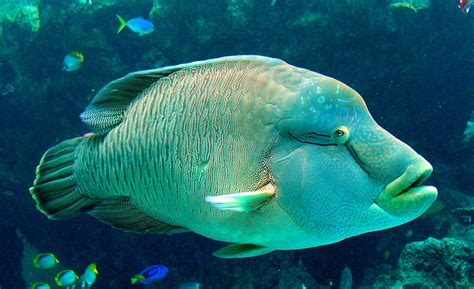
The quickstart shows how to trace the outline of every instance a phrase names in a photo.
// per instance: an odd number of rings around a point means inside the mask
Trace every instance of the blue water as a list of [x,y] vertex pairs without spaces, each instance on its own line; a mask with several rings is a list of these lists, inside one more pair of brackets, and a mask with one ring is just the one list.
[[[55,253],[65,266],[82,272],[89,263],[97,262],[100,274],[93,288],[129,288],[129,278],[152,264],[165,264],[170,270],[169,276],[161,283],[148,288],[176,288],[188,281],[199,281],[206,288],[301,288],[302,282],[309,288],[338,288],[344,266],[352,268],[353,288],[375,282],[369,271],[378,272],[383,264],[396,268],[398,255],[407,243],[433,237],[457,236],[450,210],[464,205],[452,192],[467,197],[474,195],[474,142],[462,146],[461,141],[467,120],[474,109],[473,61],[474,49],[474,14],[464,15],[457,7],[457,1],[432,0],[429,8],[417,11],[387,8],[390,1],[307,1],[300,0],[156,1],[153,14],[154,1],[93,1],[91,5],[80,1],[42,0],[37,4],[19,10],[32,12],[20,12],[0,1],[0,9],[16,17],[1,18],[0,53],[0,190],[0,289],[28,287],[21,274],[22,244],[16,233],[17,229],[40,251]],[[78,116],[103,85],[132,71],[238,54],[256,54],[280,58],[293,65],[319,72],[347,83],[362,95],[372,115],[379,124],[428,159],[435,169],[429,183],[438,187],[440,199],[447,207],[434,215],[393,229],[351,238],[333,245],[298,251],[280,251],[256,258],[225,260],[210,255],[223,244],[193,234],[167,235],[140,235],[116,230],[86,215],[63,221],[50,221],[38,211],[28,191],[34,178],[35,167],[45,150],[62,140],[89,132]],[[127,19],[142,16],[151,20],[156,27],[153,33],[140,37],[127,28],[118,35],[116,13]],[[80,69],[73,72],[62,71],[63,57],[71,51],[81,51],[86,58]],[[388,249],[391,255],[386,261],[382,255]],[[31,27],[39,20],[38,32]],[[378,245],[383,247],[382,251],[374,250]],[[409,230],[414,234],[406,237]]]

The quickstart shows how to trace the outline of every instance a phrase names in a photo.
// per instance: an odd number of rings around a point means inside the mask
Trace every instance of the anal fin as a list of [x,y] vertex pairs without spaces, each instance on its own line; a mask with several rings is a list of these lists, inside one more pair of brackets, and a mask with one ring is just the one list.
[[103,222],[120,229],[127,231],[142,233],[172,234],[177,233],[188,232],[189,230],[185,228],[168,224],[152,217],[139,210],[131,201],[129,197],[120,197],[116,198],[112,198],[104,200],[92,210],[88,212],[90,214]]
[[275,250],[270,248],[269,248],[252,244],[239,244],[231,244],[220,249],[214,252],[213,255],[220,258],[242,258],[253,257],[269,253]]

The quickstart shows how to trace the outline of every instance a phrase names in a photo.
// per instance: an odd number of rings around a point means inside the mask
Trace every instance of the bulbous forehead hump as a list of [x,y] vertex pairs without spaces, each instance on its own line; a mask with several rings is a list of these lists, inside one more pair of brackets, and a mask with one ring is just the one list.
[[335,79],[321,75],[310,78],[303,82],[300,97],[300,102],[309,104],[312,106],[316,105],[328,108],[347,107],[357,107],[357,110],[368,111],[365,103],[361,96],[353,89],[347,85]]

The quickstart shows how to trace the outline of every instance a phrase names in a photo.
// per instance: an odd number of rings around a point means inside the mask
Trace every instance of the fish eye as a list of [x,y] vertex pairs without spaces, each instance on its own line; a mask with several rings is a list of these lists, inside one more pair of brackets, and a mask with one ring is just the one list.
[[350,134],[348,128],[344,126],[339,126],[341,127],[337,127],[334,132],[334,137],[336,141],[337,144],[342,144],[346,143],[349,138]]

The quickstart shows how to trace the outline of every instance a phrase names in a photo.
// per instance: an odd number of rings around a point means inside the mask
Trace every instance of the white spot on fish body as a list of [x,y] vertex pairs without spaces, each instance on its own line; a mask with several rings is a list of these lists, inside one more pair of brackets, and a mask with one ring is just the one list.
[[326,110],[328,110],[332,108],[332,104],[326,104],[325,107]]
[[305,101],[304,96],[301,96],[300,99],[302,105],[304,105]]
[[322,104],[322,103],[326,102],[324,101],[326,100],[324,95],[322,95],[317,98],[318,103]]
[[336,87],[336,94],[339,94],[340,90],[340,86],[339,83]]
[[321,89],[320,86],[317,86],[317,91],[316,91],[319,95],[321,93]]

